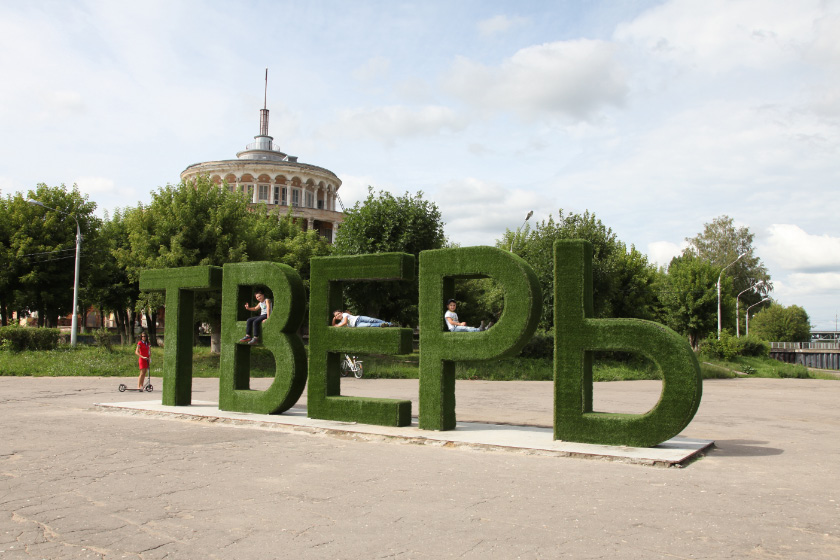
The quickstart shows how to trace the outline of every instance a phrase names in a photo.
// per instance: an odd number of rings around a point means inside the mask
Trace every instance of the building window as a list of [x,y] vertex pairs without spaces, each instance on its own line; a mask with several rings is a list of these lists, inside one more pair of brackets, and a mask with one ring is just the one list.
[[324,201],[323,199],[319,199],[317,203],[317,208],[323,210],[324,208]]
[[262,201],[267,201],[269,197],[269,186],[267,185],[259,185],[259,200]]
[[300,190],[298,189],[292,189],[292,206],[296,206],[294,207],[300,206]]
[[280,198],[280,187],[275,186],[274,189],[274,205],[279,204]]
[[288,188],[284,187],[281,190],[281,205],[286,206],[287,204],[287,189]]
[[313,194],[309,192],[306,192],[305,195],[306,203],[306,207],[309,208],[313,208],[314,204],[313,205],[314,198]]

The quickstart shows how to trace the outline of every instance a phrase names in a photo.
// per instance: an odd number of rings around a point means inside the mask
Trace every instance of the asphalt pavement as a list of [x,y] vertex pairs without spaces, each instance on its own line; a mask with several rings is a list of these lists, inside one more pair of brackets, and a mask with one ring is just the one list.
[[[447,446],[416,445],[273,429],[262,426],[102,412],[94,403],[160,398],[158,377],[156,393],[117,393],[118,378],[0,378],[0,559],[122,558],[136,559],[411,558],[840,558],[840,381],[743,379],[706,381],[700,411],[681,436],[715,441],[715,449],[683,468],[659,468],[627,463]],[[458,421],[551,426],[551,383],[459,381],[456,387]],[[595,410],[638,413],[650,408],[658,398],[659,382],[638,381],[595,384]],[[342,380],[343,394],[410,399],[417,403],[417,380]],[[217,401],[217,379],[195,379],[194,400]],[[255,389],[268,381],[254,380]]]

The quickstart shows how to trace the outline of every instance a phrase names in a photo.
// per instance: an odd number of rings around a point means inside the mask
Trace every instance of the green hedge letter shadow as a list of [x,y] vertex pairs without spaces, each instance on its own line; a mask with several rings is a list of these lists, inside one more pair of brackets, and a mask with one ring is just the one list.
[[191,401],[193,337],[194,315],[194,295],[195,291],[220,290],[222,283],[222,267],[198,266],[169,269],[143,270],[140,275],[139,288],[143,291],[164,291],[166,315],[165,329],[162,404],[169,406],[189,406]]
[[[420,364],[419,427],[428,430],[450,430],[456,427],[455,402],[455,361],[487,360],[514,355],[519,352],[532,336],[539,322],[542,302],[542,292],[533,269],[518,256],[494,247],[469,247],[426,251],[420,254],[419,278],[420,290],[419,304],[420,340]],[[449,332],[444,323],[445,301],[454,296],[454,278],[475,278],[492,277],[498,281],[504,291],[504,307],[501,317],[491,329],[481,332]]]
[[[279,414],[289,409],[299,400],[306,383],[306,354],[303,342],[298,332],[304,318],[306,300],[304,286],[298,273],[290,266],[271,262],[225,263],[222,298],[222,333],[219,388],[219,406],[221,410],[263,414]],[[250,297],[253,286],[266,286],[273,294],[271,315],[262,324],[261,341],[263,346],[271,352],[275,361],[275,378],[265,391],[250,390],[250,345],[236,343],[245,333],[245,319],[251,314],[243,308]]]
[[[587,241],[575,240],[555,242],[555,401],[554,438],[559,440],[600,444],[645,447],[654,446],[679,434],[689,423],[698,409],[702,393],[702,380],[698,362],[688,342],[671,329],[657,323],[633,319],[592,319],[592,245]],[[655,362],[662,371],[663,379],[662,393],[658,402],[648,413],[640,415],[592,412],[592,395],[593,389],[591,352],[597,350],[627,351],[641,354]]]
[[415,260],[412,255],[400,253],[384,253],[369,255],[312,258],[310,287],[309,356],[308,417],[314,418],[390,426],[403,426],[411,424],[411,401],[401,400],[344,396],[340,395],[340,361],[343,353],[406,354],[412,352],[412,330],[407,328],[340,328],[330,326],[333,311],[342,308],[342,281],[361,280],[379,281],[388,280],[413,280],[415,273]]

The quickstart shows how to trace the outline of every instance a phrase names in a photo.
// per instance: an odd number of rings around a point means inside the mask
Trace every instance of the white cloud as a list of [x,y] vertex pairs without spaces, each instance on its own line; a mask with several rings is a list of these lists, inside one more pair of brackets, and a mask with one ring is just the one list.
[[478,22],[477,26],[480,34],[484,36],[492,36],[506,32],[512,29],[526,25],[529,20],[523,17],[515,16],[498,15]]
[[[809,234],[798,226],[791,224],[774,224],[768,228],[768,237],[766,243],[762,245],[761,250],[767,260],[776,263],[782,268],[800,272],[790,275],[791,278],[796,277],[803,281],[805,277],[826,278],[840,274],[840,237],[834,237],[827,235],[815,235]],[[808,281],[815,285],[822,284],[822,280]],[[808,272],[813,274],[803,274]]]
[[673,243],[666,241],[657,241],[647,244],[647,255],[650,261],[659,266],[667,267],[675,256],[681,254],[683,249],[687,247],[688,243],[684,242],[679,244]]
[[367,82],[373,81],[381,79],[387,75],[390,69],[391,62],[387,57],[377,56],[369,59],[362,65],[353,71],[354,78],[360,81]]
[[351,109],[343,111],[340,117],[337,130],[350,137],[362,135],[371,137],[389,144],[400,138],[438,135],[445,132],[462,130],[467,124],[466,119],[449,108],[437,105],[430,105],[418,108],[396,105],[369,109]]
[[[783,63],[800,60],[809,48],[822,54],[836,49],[836,39],[828,40],[829,32],[822,33],[820,41],[814,42],[814,27],[825,12],[825,3],[818,0],[802,0],[795,2],[769,2],[765,0],[710,0],[702,2],[691,0],[673,0],[649,10],[631,22],[619,26],[614,35],[618,41],[639,44],[655,57],[714,73],[729,71],[735,68],[774,68]],[[831,22],[823,22],[825,26],[831,28]]]
[[579,120],[593,119],[606,105],[621,106],[628,91],[625,72],[618,62],[615,45],[602,41],[582,39],[573,41],[562,41],[533,46],[520,50],[496,67],[489,67],[464,57],[457,58],[444,80],[444,87],[467,103],[488,111],[511,111],[530,121],[552,116],[558,116]]
[[502,185],[473,178],[466,178],[448,182],[437,187],[430,197],[440,208],[447,236],[465,246],[478,245],[492,245],[503,236],[506,229],[514,230],[521,227],[529,211],[535,210],[535,215],[531,218],[530,223],[546,218],[542,213],[541,208],[554,207],[551,198],[529,190],[508,188]]

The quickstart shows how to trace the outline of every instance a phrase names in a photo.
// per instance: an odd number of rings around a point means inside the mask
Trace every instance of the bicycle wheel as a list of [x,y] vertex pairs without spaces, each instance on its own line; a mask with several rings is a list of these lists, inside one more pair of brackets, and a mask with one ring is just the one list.
[[341,362],[340,369],[340,373],[341,377],[347,377],[350,373],[350,367],[347,360],[346,359]]
[[359,379],[362,378],[363,374],[363,369],[362,362],[358,361],[354,364],[356,364],[356,368],[354,370],[354,374],[355,378]]

